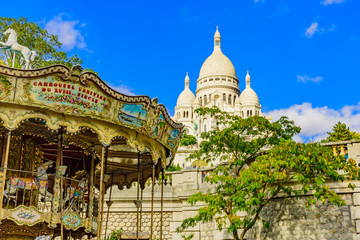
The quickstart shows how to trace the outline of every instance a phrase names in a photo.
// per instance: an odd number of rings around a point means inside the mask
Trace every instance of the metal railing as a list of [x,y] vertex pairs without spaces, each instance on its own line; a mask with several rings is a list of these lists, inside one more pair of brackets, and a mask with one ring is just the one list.
[[[47,173],[40,176],[38,172],[14,169],[9,169],[8,167],[7,172],[6,184],[4,189],[3,208],[12,209],[21,205],[28,206],[35,206],[39,211],[44,213],[51,212],[53,208],[52,204],[54,197],[53,186],[55,183],[55,174],[51,174]],[[62,205],[65,213],[67,211],[78,212],[81,218],[88,217],[89,205],[90,200],[89,191],[90,186],[86,178],[79,180],[67,177],[63,177],[63,200]]]

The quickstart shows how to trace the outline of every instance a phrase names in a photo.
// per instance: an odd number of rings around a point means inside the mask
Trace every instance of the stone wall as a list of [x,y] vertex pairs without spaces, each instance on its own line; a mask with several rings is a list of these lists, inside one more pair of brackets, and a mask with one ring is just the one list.
[[346,206],[337,207],[330,203],[323,204],[319,202],[318,203],[307,208],[305,204],[309,197],[302,199],[289,198],[291,199],[276,199],[263,209],[261,216],[264,220],[272,222],[269,228],[264,228],[262,225],[262,221],[259,221],[255,228],[248,233],[248,240],[315,240],[357,240],[355,220],[351,213],[350,206],[353,206],[353,198],[352,194],[343,194],[342,197],[346,202]]
[[[113,230],[118,230],[122,229],[125,232],[136,232],[137,214],[136,212],[109,212],[109,218],[106,235],[109,236]],[[170,230],[170,223],[172,219],[172,212],[163,212],[163,239],[171,239]],[[151,219],[150,212],[142,212],[142,222],[141,231],[150,233]],[[154,239],[160,239],[160,212],[154,212],[154,220],[153,225],[154,235]],[[105,233],[106,223],[104,223],[102,230],[103,238],[105,237]],[[104,214],[104,219],[106,219],[106,214]]]

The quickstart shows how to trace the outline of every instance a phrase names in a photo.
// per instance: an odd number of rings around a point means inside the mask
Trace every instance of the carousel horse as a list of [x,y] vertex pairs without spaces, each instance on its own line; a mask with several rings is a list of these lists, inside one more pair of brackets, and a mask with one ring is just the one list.
[[30,69],[30,61],[34,61],[36,54],[36,52],[34,51],[30,51],[29,48],[26,47],[19,44],[18,45],[17,38],[17,34],[14,29],[9,28],[3,33],[5,34],[9,34],[9,36],[7,42],[0,42],[0,46],[4,46],[0,48],[1,49],[8,49],[14,52],[22,55],[25,61],[25,64],[24,69]]
[[4,191],[4,195],[7,199],[11,198],[15,198],[15,196],[10,196],[15,194],[17,190],[17,189],[32,190],[39,190],[39,194],[41,194],[45,199],[48,194],[52,195],[50,194],[52,193],[48,193],[47,190],[49,184],[48,182],[48,178],[47,169],[52,166],[52,162],[45,162],[38,167],[36,177],[23,177],[11,176],[7,182],[6,180],[6,188]]
[[80,211],[81,211],[84,206],[86,205],[84,196],[86,184],[86,178],[82,178],[79,182],[77,186],[69,185],[65,190],[64,205],[66,206],[65,211],[69,210]]

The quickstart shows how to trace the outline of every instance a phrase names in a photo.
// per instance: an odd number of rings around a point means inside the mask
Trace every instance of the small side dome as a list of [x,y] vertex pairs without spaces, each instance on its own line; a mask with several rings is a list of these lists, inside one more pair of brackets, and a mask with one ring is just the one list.
[[240,103],[243,105],[260,105],[259,103],[259,99],[257,95],[254,90],[250,88],[246,88],[241,94],[239,98]]
[[257,95],[253,89],[251,87],[250,83],[251,79],[248,71],[245,80],[246,78],[246,87],[244,91],[241,94],[239,98],[239,102],[240,101],[242,105],[260,105],[259,103],[259,99]]
[[187,72],[185,79],[185,88],[181,93],[178,98],[177,102],[177,106],[192,106],[195,100],[195,96],[191,90],[189,88],[189,84],[190,80]]

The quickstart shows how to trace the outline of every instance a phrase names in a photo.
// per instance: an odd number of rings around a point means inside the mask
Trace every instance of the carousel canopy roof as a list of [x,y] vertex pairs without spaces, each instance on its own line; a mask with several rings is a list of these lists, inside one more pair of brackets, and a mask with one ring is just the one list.
[[[56,161],[57,147],[53,144],[59,142],[59,134],[50,134],[64,128],[64,143],[66,147],[63,151],[63,157],[64,163],[72,165],[74,175],[81,164],[74,163],[74,161],[84,162],[89,161],[91,153],[99,155],[101,146],[109,147],[107,151],[106,174],[112,177],[107,181],[107,187],[114,185],[130,187],[132,182],[138,179],[144,184],[145,180],[152,175],[151,166],[155,166],[156,175],[163,168],[170,164],[180,142],[183,132],[183,125],[173,121],[162,104],[157,104],[157,99],[151,99],[146,96],[127,96],[112,89],[94,73],[82,71],[81,67],[77,66],[70,69],[62,65],[56,65],[34,70],[25,70],[15,69],[0,65],[0,120],[2,120],[2,128],[10,130],[19,135],[26,133],[35,136],[37,144],[41,144],[43,151],[43,159],[49,161]],[[90,165],[84,169],[90,171]],[[142,173],[139,178],[138,171]]]

